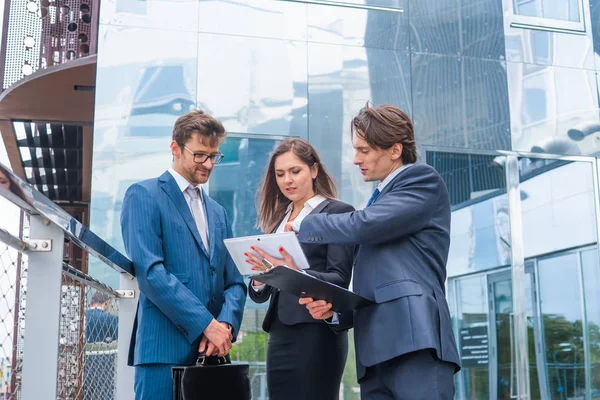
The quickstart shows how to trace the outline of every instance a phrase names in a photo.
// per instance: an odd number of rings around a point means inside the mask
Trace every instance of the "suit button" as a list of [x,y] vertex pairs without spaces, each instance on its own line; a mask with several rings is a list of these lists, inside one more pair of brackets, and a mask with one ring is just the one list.
[[215,268],[210,268],[210,271],[213,276],[214,274],[215,276],[216,272]]
[[213,303],[217,302],[216,301],[216,297],[214,296],[212,296],[211,301]]

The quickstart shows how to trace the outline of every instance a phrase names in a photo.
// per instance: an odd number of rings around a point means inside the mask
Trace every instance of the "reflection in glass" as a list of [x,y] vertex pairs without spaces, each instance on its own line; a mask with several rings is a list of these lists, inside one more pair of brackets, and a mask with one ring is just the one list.
[[308,9],[308,41],[317,42],[361,46],[372,48],[393,49],[403,51],[409,51],[409,26],[407,13],[401,13],[351,8],[333,7],[309,4]]
[[578,22],[580,21],[580,4],[579,0],[513,0],[515,14],[519,15],[567,21]]
[[523,239],[525,257],[533,257],[553,252],[596,242],[596,223],[590,216],[595,215],[594,183],[593,178],[592,164],[585,162],[573,162],[527,158],[523,158],[519,160],[521,179],[520,190],[527,195],[521,202]]
[[119,26],[139,27],[165,29],[196,32],[197,30],[198,0],[180,0],[176,1],[164,0],[148,0],[144,1],[134,0],[106,0],[101,2],[100,13],[100,20],[101,24],[107,24]]
[[459,153],[441,152],[426,150],[426,161],[438,171],[447,186],[452,207],[450,252],[447,265],[448,275],[452,276],[507,265],[511,261],[508,207],[504,172],[496,156]]
[[[94,130],[92,187],[91,200],[90,229],[124,254],[120,225],[121,203],[125,192],[132,183],[161,175],[171,164],[170,144],[173,125],[178,117],[195,107],[196,92],[197,36],[184,32],[163,30],[101,26],[97,72]],[[90,257],[89,273],[115,288],[119,286],[119,275]],[[137,51],[131,52],[131,43],[137,43]]]
[[590,249],[582,251],[580,255],[581,259],[583,278],[587,324],[587,339],[588,341],[586,349],[589,353],[591,382],[590,381],[591,393],[591,399],[600,399],[600,268],[598,256],[598,249],[595,247]]
[[319,153],[331,175],[335,178],[340,198],[358,208],[364,207],[373,190],[373,185],[364,183],[358,168],[353,166],[354,151],[352,145],[349,127],[351,120],[369,100],[377,104],[392,104],[410,113],[410,61],[407,54],[386,50],[313,43],[308,43],[309,99],[310,103],[309,140]]
[[560,400],[575,398],[582,398],[585,394],[585,384],[583,332],[582,327],[583,323],[578,256],[576,252],[545,259],[538,261],[540,289],[540,295],[546,364],[550,398]]
[[[256,210],[255,201],[259,184],[262,178],[270,156],[275,147],[279,144],[279,140],[261,139],[252,139],[236,137],[229,137],[219,150],[225,155],[223,162],[216,167],[210,178],[209,195],[226,209],[233,232],[234,237],[253,235],[262,233],[255,227],[256,223]],[[249,305],[255,303],[250,301]]]
[[463,389],[464,393],[457,392],[459,399],[480,400],[489,400],[489,367],[488,318],[487,297],[487,287],[486,280],[483,276],[463,279],[457,281],[457,297],[458,313],[455,317],[459,334],[458,339],[462,365],[462,369],[457,378],[459,382],[458,387]]
[[[496,358],[492,360],[492,364],[490,368],[494,373],[492,377],[496,386],[496,400],[510,400],[516,392],[516,372],[514,356],[513,315],[512,281],[509,272],[499,274],[490,278],[492,282],[490,286],[493,297],[493,313],[495,320],[495,334]],[[540,340],[539,332],[536,328],[538,321],[537,314],[533,305],[533,288],[532,275],[527,273],[525,283],[526,306],[530,384],[530,399],[535,400],[542,400],[541,387],[544,383],[543,376],[538,370],[536,347],[535,343]]]
[[266,37],[278,39],[301,40],[307,40],[307,5],[299,2],[264,0],[200,0],[199,9],[198,28],[200,32],[260,37]]
[[[404,1],[402,0],[315,0],[321,3],[326,3],[330,2],[336,5],[341,5],[345,3],[351,5],[355,5],[362,6],[360,5],[369,6],[382,7],[394,9],[403,9]],[[297,1],[301,2],[305,0],[289,0],[287,1]],[[312,0],[306,0],[307,2]]]
[[293,136],[307,139],[307,64],[306,43],[282,40],[207,34],[199,34],[199,60],[197,68],[198,84],[198,106],[219,119],[230,132]]
[[521,151],[568,155],[593,154],[600,152],[600,146],[595,133],[588,136],[567,136],[569,130],[580,127],[582,123],[591,124],[598,123],[598,99],[595,73],[581,69],[557,67],[545,67],[509,62],[507,66],[509,91],[511,98],[510,105],[512,142],[514,150]]

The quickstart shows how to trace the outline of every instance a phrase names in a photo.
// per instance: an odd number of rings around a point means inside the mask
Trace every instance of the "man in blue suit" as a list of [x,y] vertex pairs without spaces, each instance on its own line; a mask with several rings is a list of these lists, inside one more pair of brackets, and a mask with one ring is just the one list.
[[227,133],[220,122],[201,111],[194,111],[180,117],[175,123],[171,146],[173,161],[172,167],[159,177],[134,184],[127,191],[124,199],[121,223],[126,251],[133,262],[141,294],[130,347],[130,364],[135,366],[135,399],[172,399],[171,366],[193,364],[199,351],[221,356],[228,354],[240,328],[246,296],[246,286],[224,246],[223,240],[232,236],[225,209],[209,197],[200,186],[207,182],[214,165],[223,159],[218,147]]
[[425,164],[416,164],[417,155],[412,124],[407,114],[394,106],[364,107],[352,121],[351,132],[355,150],[354,163],[360,168],[364,181],[380,181],[366,209],[342,214],[315,214],[294,222],[293,227],[299,234],[299,240],[304,243],[360,245],[356,254],[353,284],[356,293],[373,301],[373,305],[356,310],[353,315],[334,315],[328,302],[300,299],[315,319],[326,319],[342,328],[354,326],[358,376],[362,399],[451,400],[454,394],[453,374],[459,369],[460,362],[445,294],[446,265],[450,240],[450,205],[446,186],[434,169]]

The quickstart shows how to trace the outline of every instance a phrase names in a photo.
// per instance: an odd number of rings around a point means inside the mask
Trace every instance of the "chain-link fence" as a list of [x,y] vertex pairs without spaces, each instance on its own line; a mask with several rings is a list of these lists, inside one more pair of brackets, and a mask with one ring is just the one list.
[[65,265],[62,284],[58,379],[57,398],[71,400],[114,399],[116,376],[118,322],[118,303],[112,290],[71,267]]
[[[23,354],[23,341],[25,329],[25,310],[27,287],[27,256],[0,242],[0,399],[20,399],[20,391]],[[23,216],[21,216],[23,223],[20,227],[22,237],[26,239],[29,231],[27,221]]]
[[[63,268],[61,298],[60,328],[57,391],[57,399],[89,400],[96,399],[114,399],[116,378],[118,322],[118,302],[114,291],[74,268],[65,264]],[[25,330],[25,320],[27,289],[27,256],[0,242],[0,399],[21,400],[21,378]],[[27,218],[23,218],[23,240],[28,239],[28,229]]]

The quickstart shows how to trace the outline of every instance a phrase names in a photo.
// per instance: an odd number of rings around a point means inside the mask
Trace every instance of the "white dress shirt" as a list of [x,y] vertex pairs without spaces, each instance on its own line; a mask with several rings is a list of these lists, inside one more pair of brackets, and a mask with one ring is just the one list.
[[[192,200],[190,196],[185,190],[190,186],[195,186],[191,184],[191,183],[172,168],[169,168],[168,171],[174,178],[179,188],[182,192],[192,215],[193,215],[192,206],[191,204]],[[204,205],[203,195],[204,195],[202,190],[201,185],[196,185],[195,187],[199,189],[200,197],[195,201],[200,201],[199,207],[202,212],[200,217],[202,220],[201,222],[205,228],[206,232],[206,236],[208,239],[208,228],[206,212]]]
[[[327,199],[320,195],[315,195],[310,199],[306,201],[303,208],[297,216],[294,221],[302,220],[308,215],[318,206]],[[283,233],[285,230],[285,226],[289,219],[291,215],[293,208],[293,202],[288,205],[286,213],[282,221],[279,225],[275,232],[276,233]],[[263,285],[258,286],[250,285],[257,293],[261,292],[264,288],[266,284],[261,284]]]
[[415,164],[405,164],[393,171],[382,181],[378,184],[377,189],[379,189],[380,193],[381,193],[386,186],[401,172],[405,170],[411,166]]

